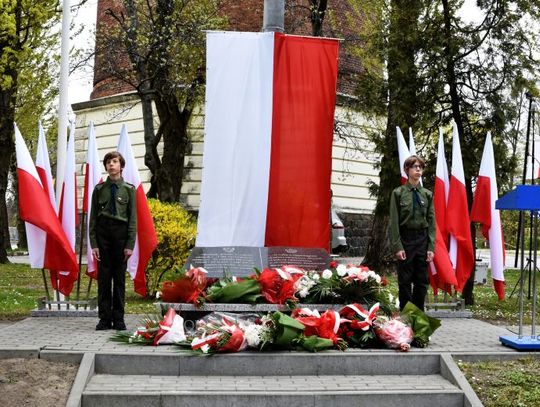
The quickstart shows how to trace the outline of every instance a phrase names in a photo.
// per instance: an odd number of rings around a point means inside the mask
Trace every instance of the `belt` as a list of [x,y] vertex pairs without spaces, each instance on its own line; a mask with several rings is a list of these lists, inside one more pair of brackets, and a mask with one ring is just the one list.
[[422,229],[402,229],[401,228],[400,233],[402,236],[413,237],[422,236],[427,235],[428,231],[427,227]]

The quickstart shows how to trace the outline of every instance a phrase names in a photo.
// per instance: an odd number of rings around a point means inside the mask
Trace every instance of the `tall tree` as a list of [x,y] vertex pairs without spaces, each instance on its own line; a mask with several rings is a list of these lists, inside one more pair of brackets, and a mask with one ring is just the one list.
[[[379,72],[372,72],[376,77],[366,76],[360,86],[376,89],[382,86],[386,93],[386,129],[381,133],[372,133],[372,138],[375,144],[375,148],[381,157],[379,165],[379,177],[380,181],[378,185],[372,185],[372,191],[377,197],[371,236],[364,262],[377,269],[385,269],[392,260],[388,247],[387,233],[389,221],[389,196],[399,177],[399,169],[394,158],[397,157],[396,126],[406,128],[414,126],[417,120],[417,112],[419,87],[417,75],[416,59],[419,39],[418,23],[421,9],[421,0],[390,0],[389,5],[389,10],[379,9],[380,5],[372,4],[377,7],[377,15],[388,16],[388,27],[377,27],[383,30],[380,34],[386,37],[384,41],[374,41],[374,46],[379,47],[384,44],[385,49],[379,50],[379,54],[386,58],[387,81],[384,85],[378,84],[368,84],[370,80],[381,81],[382,77]],[[371,112],[380,112],[381,100],[372,99]],[[376,96],[382,96],[379,90]]]
[[58,36],[50,29],[59,19],[58,0],[45,0],[37,2],[28,0],[8,0],[0,2],[0,152],[0,223],[0,263],[8,262],[6,249],[10,247],[8,214],[7,208],[9,168],[14,162],[13,122],[17,117],[21,119],[21,127],[28,130],[31,119],[35,119],[34,126],[36,126],[37,119],[48,105],[53,95],[49,91],[51,84],[51,78],[49,66],[54,59],[52,52]]
[[[97,38],[97,52],[104,60],[104,69],[111,75],[131,85],[141,99],[145,129],[145,163],[152,173],[150,195],[163,201],[174,202],[179,201],[184,169],[184,157],[188,153],[189,143],[188,125],[194,110],[201,99],[204,81],[205,30],[217,29],[223,26],[224,20],[218,15],[218,0],[157,0],[152,2],[139,0],[123,0],[120,7],[107,9],[107,13],[112,17],[114,24]],[[152,110],[152,102],[159,118],[159,125],[155,133]],[[163,155],[159,156],[157,146],[163,140]]]
[[[414,125],[416,138],[422,154],[434,162],[437,128],[448,126],[454,119],[460,132],[467,190],[470,201],[486,132],[490,129],[494,135],[494,146],[502,188],[510,184],[518,162],[516,144],[523,91],[536,92],[533,79],[538,75],[538,36],[531,23],[539,20],[539,1],[488,0],[476,2],[481,11],[481,21],[464,21],[460,12],[463,0],[422,0],[415,2],[389,0],[381,3],[366,1],[365,15],[381,15],[380,23],[366,26],[369,31],[360,33],[360,42],[365,49],[357,53],[366,56],[365,73],[358,80],[358,98],[360,110],[373,114],[381,114],[386,106],[386,131],[382,138],[374,133],[373,139],[380,158],[380,182],[372,189],[377,198],[373,231],[365,262],[378,269],[385,268],[392,255],[386,249],[387,208],[390,190],[396,186],[397,176],[395,141],[395,124],[406,127]],[[415,10],[408,28],[396,23],[409,12],[408,7]],[[467,303],[473,301],[470,283],[465,293]],[[433,173],[432,168],[424,178],[429,186]]]

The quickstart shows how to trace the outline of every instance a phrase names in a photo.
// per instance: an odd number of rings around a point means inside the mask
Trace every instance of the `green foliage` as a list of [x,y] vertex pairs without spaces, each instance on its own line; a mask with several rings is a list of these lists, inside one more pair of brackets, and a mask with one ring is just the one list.
[[159,284],[167,272],[174,273],[176,269],[183,267],[195,242],[196,234],[196,222],[190,214],[178,204],[174,204],[164,203],[154,199],[148,200],[158,238],[158,245],[146,269],[148,294],[152,299],[158,290]]

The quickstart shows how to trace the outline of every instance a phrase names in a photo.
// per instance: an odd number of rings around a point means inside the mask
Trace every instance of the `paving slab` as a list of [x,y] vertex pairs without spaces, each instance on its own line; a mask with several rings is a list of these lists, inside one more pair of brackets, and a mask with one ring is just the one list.
[[[2,326],[0,330],[0,350],[4,355],[6,351],[19,349],[56,350],[68,352],[121,353],[131,352],[152,353],[164,353],[179,352],[178,348],[173,346],[131,346],[110,341],[110,338],[115,331],[95,331],[97,319],[82,317],[49,317],[45,318],[31,317],[6,326]],[[499,341],[499,336],[511,334],[510,330],[503,326],[498,326],[474,319],[454,318],[444,318],[441,326],[432,337],[429,347],[421,349],[412,347],[411,352],[424,352],[475,353],[484,354],[489,353],[508,352],[509,348],[502,346]],[[140,323],[143,315],[126,315],[126,323],[129,331],[134,331]],[[396,352],[392,350],[371,349],[350,349],[346,352]],[[531,332],[528,327],[525,332]]]

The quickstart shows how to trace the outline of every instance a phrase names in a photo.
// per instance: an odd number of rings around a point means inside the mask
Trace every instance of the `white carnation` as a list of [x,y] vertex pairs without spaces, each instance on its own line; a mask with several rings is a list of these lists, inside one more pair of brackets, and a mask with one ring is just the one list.
[[347,266],[343,264],[339,264],[336,269],[337,271],[338,276],[342,277],[346,275],[348,272]]
[[331,278],[333,273],[332,272],[331,270],[327,269],[325,270],[324,270],[322,274],[322,278],[326,279],[330,279]]
[[256,348],[260,345],[261,339],[261,333],[264,327],[262,325],[252,324],[251,324],[245,329],[244,334],[245,338],[249,347]]

